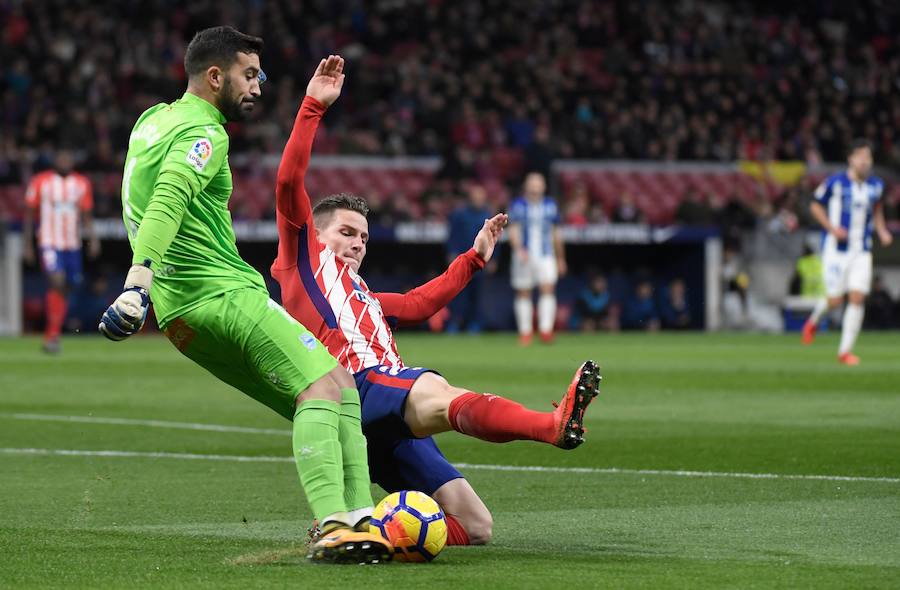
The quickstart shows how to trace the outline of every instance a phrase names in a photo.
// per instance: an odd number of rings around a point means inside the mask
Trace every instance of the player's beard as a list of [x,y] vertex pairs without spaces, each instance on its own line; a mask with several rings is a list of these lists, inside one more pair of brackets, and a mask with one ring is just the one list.
[[[233,87],[229,78],[226,78],[221,91],[218,108],[225,117],[227,121],[240,121],[246,119],[253,108],[245,110],[242,107],[244,101],[239,97],[234,97]],[[253,99],[245,102],[254,103]]]

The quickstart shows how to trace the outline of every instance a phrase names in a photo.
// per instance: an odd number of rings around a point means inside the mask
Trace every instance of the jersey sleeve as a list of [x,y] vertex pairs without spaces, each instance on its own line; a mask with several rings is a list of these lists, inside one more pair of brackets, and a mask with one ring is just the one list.
[[832,195],[835,182],[834,177],[829,177],[820,184],[815,191],[814,196],[815,200],[821,205],[827,207],[829,201]]
[[484,267],[485,261],[471,248],[456,258],[450,265],[445,272],[428,282],[404,294],[394,293],[375,293],[374,296],[380,301],[385,318],[403,323],[415,323],[427,319],[444,307],[463,290],[475,273]]
[[298,255],[305,250],[308,257],[318,253],[317,241],[313,225],[311,201],[305,187],[305,176],[311,157],[312,146],[319,122],[327,108],[314,98],[307,96],[303,101],[296,117],[293,129],[284,150],[278,171],[276,185],[276,219],[279,236],[278,257],[274,265],[279,268],[287,268],[297,264]]
[[548,199],[548,203],[550,206],[550,214],[548,217],[549,222],[554,225],[559,225],[561,221],[560,217],[559,208],[558,204],[553,199]]
[[174,173],[183,177],[187,184],[192,198],[198,194],[206,187],[219,171],[227,158],[229,146],[228,136],[221,126],[205,126],[191,128],[183,132],[176,138],[163,161],[159,173],[160,177],[167,173]]
[[884,192],[884,182],[881,178],[876,178],[874,182],[874,200],[876,203],[881,202]]
[[145,260],[151,260],[151,268],[155,269],[176,235],[188,205],[209,183],[219,172],[226,161],[229,145],[227,135],[222,128],[204,126],[187,129],[176,137],[164,159],[134,243],[133,264],[141,264]]

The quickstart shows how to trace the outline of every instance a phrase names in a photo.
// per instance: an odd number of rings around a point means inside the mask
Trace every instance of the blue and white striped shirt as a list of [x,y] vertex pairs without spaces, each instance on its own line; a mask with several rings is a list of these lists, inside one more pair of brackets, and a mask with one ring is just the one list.
[[512,203],[509,210],[509,222],[521,224],[522,228],[523,245],[530,256],[535,258],[553,255],[552,228],[561,221],[557,204],[551,197],[546,196],[538,203],[533,203],[523,197],[516,198]]
[[855,252],[870,251],[872,246],[873,212],[875,205],[883,195],[884,183],[879,177],[871,176],[861,182],[854,182],[846,171],[828,177],[815,191],[815,197],[818,203],[825,207],[830,223],[834,226],[844,228],[849,233],[846,241],[840,242],[832,235],[823,230],[822,249],[823,255],[835,252]]

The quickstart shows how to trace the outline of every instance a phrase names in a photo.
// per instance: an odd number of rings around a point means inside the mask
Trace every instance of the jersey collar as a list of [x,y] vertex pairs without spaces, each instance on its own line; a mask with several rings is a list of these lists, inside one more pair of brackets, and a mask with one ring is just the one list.
[[185,92],[181,99],[182,101],[196,106],[202,110],[212,118],[222,125],[226,122],[226,118],[219,109],[204,99],[190,92]]

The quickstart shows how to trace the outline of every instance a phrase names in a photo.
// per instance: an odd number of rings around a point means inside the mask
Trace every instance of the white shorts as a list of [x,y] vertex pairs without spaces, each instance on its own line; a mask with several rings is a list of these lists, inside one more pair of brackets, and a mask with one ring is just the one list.
[[823,255],[822,268],[826,295],[830,298],[843,296],[850,291],[857,291],[867,295],[870,291],[872,276],[872,256],[870,252],[833,252]]
[[524,263],[514,253],[511,265],[511,283],[513,288],[517,290],[531,289],[539,285],[552,284],[557,283],[558,273],[556,260],[554,256],[530,257]]

